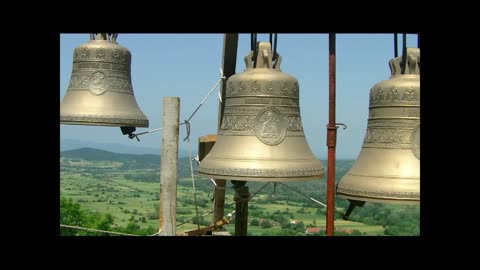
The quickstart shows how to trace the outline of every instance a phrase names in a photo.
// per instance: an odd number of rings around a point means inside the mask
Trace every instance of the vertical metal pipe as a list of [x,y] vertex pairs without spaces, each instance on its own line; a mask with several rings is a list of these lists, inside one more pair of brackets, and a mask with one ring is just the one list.
[[327,181],[327,206],[326,229],[326,236],[334,236],[334,220],[335,198],[335,158],[336,136],[336,120],[335,113],[336,109],[335,105],[336,93],[335,95],[336,71],[335,46],[336,46],[335,33],[329,33],[329,123],[327,129],[328,162]]
[[407,34],[405,33],[403,33],[402,37],[403,35],[402,57],[401,74],[405,74],[406,70],[406,66],[407,52],[407,43],[406,38]]
[[160,182],[161,186],[160,191],[160,227],[161,231],[159,235],[164,236],[176,236],[176,207],[177,193],[178,171],[179,122],[179,117],[180,99],[177,97],[163,97],[163,114],[162,137],[162,145],[160,171]]
[[394,33],[394,58],[398,57],[398,33]]

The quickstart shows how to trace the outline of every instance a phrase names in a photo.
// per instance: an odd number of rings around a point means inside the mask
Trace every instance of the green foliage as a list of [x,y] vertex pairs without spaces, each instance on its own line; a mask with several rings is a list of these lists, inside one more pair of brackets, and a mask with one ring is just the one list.
[[265,219],[265,220],[262,221],[261,224],[260,224],[263,229],[271,228],[272,226],[272,225],[269,221]]
[[[67,199],[61,196],[60,201],[60,224],[68,225],[81,226],[83,225],[85,218],[84,212],[80,210],[80,205],[75,203],[74,203],[72,199]],[[72,236],[76,234],[76,232],[74,229],[64,228],[60,228],[60,236]]]
[[[156,229],[150,226],[141,230],[134,215],[130,217],[129,222],[125,228],[121,227],[113,229],[112,226],[115,219],[112,214],[89,213],[86,211],[81,209],[79,204],[74,203],[72,199],[67,199],[61,196],[60,201],[60,223],[66,225],[72,225],[87,228],[109,231],[114,231],[138,235],[150,235],[155,233]],[[111,234],[100,232],[93,232],[60,227],[60,236],[110,236]],[[139,222],[146,222],[145,217],[141,217]]]
[[[85,149],[81,151],[61,152],[61,169],[60,173],[61,193],[61,224],[71,224],[84,227],[96,227],[136,234],[148,235],[155,233],[159,218],[159,173],[160,157],[153,155],[126,155],[103,151],[98,152]],[[305,235],[305,226],[290,224],[290,220],[300,220],[311,227],[324,226],[326,212],[325,208],[281,184],[269,184],[249,202],[250,229],[252,235]],[[383,235],[383,229],[387,235],[419,235],[419,210],[391,208],[366,203],[364,207],[355,209],[350,218],[361,223],[345,221],[336,213],[335,227],[350,229],[351,234]],[[177,229],[179,231],[196,228],[196,218],[193,225],[190,221],[195,216],[195,203],[193,199],[189,159],[179,159],[179,172],[177,206],[177,223],[188,222]],[[196,196],[200,215],[212,210],[212,199],[214,187],[209,179],[195,176]],[[286,185],[310,197],[326,203],[326,181],[322,180]],[[235,204],[232,204],[234,192],[231,183],[227,181],[225,208],[225,215],[235,210]],[[337,160],[336,179],[337,183],[350,168],[354,161]],[[261,182],[247,182],[252,195],[267,183]],[[348,207],[348,201],[338,198],[334,206],[342,212]],[[76,230],[61,229],[61,235],[82,235]],[[197,221],[203,226],[211,225],[211,215]],[[81,206],[98,212],[94,213],[81,210]],[[226,228],[234,228],[234,218]],[[268,220],[269,226],[266,221],[263,229],[260,220]],[[112,224],[112,217],[119,224]],[[111,214],[111,218],[103,216],[107,213]],[[75,202],[82,203],[80,207]],[[352,230],[358,227],[358,231]]]
[[420,235],[420,209],[418,206],[406,205],[380,204],[381,203],[365,203],[364,207],[359,207],[355,208],[349,219],[357,221],[367,224],[381,225],[385,228],[384,235],[399,236],[416,236]]

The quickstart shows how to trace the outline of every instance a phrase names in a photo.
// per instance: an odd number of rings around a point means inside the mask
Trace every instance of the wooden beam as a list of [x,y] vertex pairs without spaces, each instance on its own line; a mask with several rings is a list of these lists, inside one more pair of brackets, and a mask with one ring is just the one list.
[[[222,220],[224,216],[224,204],[225,196],[226,180],[216,179],[215,181],[217,185],[215,186],[214,199],[214,207],[213,223]],[[205,156],[209,153],[216,141],[218,135],[213,134],[209,135],[203,136],[199,138],[199,146],[198,150],[199,156],[199,161],[201,162]]]
[[180,99],[177,97],[163,97],[163,115],[162,138],[162,145],[160,171],[160,231],[160,236],[176,236],[176,207],[177,193],[178,171],[178,157],[179,135],[179,117]]
[[218,130],[220,130],[224,109],[224,105],[226,89],[226,83],[229,77],[235,74],[236,62],[237,58],[238,42],[238,34],[224,34],[224,43],[222,55],[222,68],[225,79],[221,84],[220,93],[222,102],[219,102],[219,111],[218,126]]

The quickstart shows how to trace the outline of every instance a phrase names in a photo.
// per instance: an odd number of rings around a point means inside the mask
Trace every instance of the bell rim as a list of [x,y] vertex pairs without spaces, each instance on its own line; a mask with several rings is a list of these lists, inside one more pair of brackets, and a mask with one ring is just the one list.
[[149,128],[149,119],[144,120],[132,119],[123,119],[120,121],[108,121],[108,119],[104,119],[94,118],[83,117],[80,119],[74,117],[62,116],[60,118],[60,124],[71,125],[77,125],[100,126],[124,127],[142,127]]
[[293,177],[253,177],[237,176],[223,175],[209,174],[198,172],[198,175],[201,176],[215,179],[238,180],[242,181],[255,182],[303,182],[315,180],[323,180],[324,176],[324,172],[320,175],[316,175],[300,177],[297,176]]
[[372,197],[354,195],[343,193],[336,191],[338,198],[347,199],[361,201],[377,203],[385,203],[398,204],[402,204],[419,205],[420,203],[420,196],[417,197],[419,198],[398,198],[384,197],[380,197],[376,198]]

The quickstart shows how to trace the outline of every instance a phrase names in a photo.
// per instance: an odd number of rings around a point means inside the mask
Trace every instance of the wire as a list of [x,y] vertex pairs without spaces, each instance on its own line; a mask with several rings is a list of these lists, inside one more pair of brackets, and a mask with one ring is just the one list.
[[150,130],[136,134],[135,133],[131,133],[129,136],[130,139],[137,138],[135,139],[139,140],[138,137],[139,136],[150,133],[156,132],[162,130],[162,128],[158,128],[156,129]]
[[[226,206],[231,206],[237,203],[242,202],[245,200],[249,201],[253,198],[271,182],[267,182],[257,191],[251,196],[248,198],[244,198],[232,203],[231,203]],[[178,224],[176,227],[178,227],[184,225],[184,224],[192,222],[195,218],[195,217],[191,219],[183,222],[183,223]],[[211,211],[201,215],[201,217],[202,217],[206,216],[215,212],[215,210],[213,210]],[[234,211],[232,213],[236,211],[234,209]]]
[[101,230],[97,229],[87,228],[76,226],[60,224],[60,227],[62,227],[74,229],[88,231],[94,232],[98,232],[112,234],[127,236],[140,236],[142,235],[137,235],[124,233],[116,232]]
[[[327,207],[327,205],[307,195],[306,195],[299,191],[294,189],[287,185],[283,183],[279,182],[279,184],[281,184],[286,187],[311,200],[318,204],[323,205],[321,206]],[[344,213],[343,213],[339,211],[335,208],[335,212],[336,212],[344,216]]]
[[217,82],[207,95],[202,101],[196,109],[188,119],[187,121],[190,121],[191,119],[196,113],[204,103],[211,94],[222,80],[226,78],[223,75]]

